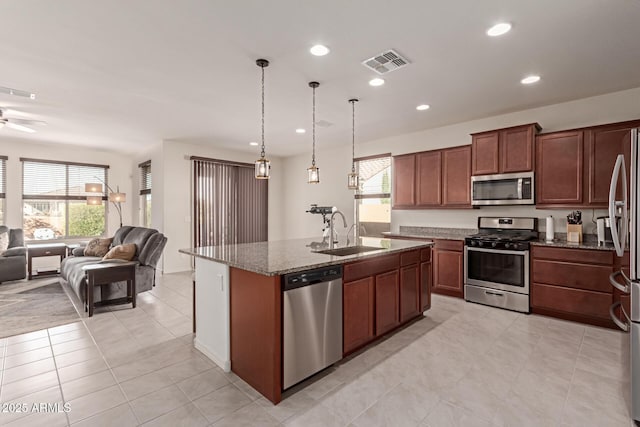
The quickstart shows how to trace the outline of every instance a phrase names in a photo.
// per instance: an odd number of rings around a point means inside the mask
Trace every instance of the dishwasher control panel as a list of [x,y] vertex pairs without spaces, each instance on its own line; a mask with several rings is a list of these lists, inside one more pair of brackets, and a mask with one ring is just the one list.
[[341,264],[336,266],[332,266],[288,274],[283,276],[283,291],[289,290],[318,283],[327,282],[342,278],[342,268]]

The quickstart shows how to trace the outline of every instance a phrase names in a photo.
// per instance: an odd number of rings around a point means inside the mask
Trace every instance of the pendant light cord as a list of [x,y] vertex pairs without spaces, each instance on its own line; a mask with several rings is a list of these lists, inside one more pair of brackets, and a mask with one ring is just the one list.
[[349,100],[351,101],[352,107],[352,173],[355,173],[355,105],[356,99]]
[[315,115],[316,111],[315,102],[315,93],[316,87],[312,86],[313,95],[312,102],[312,146],[313,144],[312,153],[312,166],[315,166],[315,145],[316,141],[315,136],[315,122],[316,124]]
[[261,66],[262,71],[262,75],[261,84],[262,90],[261,113],[261,129],[262,135],[261,158],[265,158],[265,132],[264,128],[265,116],[265,77],[264,66]]

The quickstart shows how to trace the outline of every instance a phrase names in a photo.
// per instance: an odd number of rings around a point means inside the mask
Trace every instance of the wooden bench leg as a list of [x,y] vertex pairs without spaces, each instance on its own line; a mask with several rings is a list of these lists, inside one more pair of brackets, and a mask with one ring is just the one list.
[[89,275],[89,278],[87,284],[87,296],[88,312],[88,316],[91,317],[93,316],[94,306],[94,282],[93,275]]
[[131,280],[132,300],[132,307],[135,308],[136,308],[136,301],[137,297],[136,288],[135,269],[134,270],[133,275]]

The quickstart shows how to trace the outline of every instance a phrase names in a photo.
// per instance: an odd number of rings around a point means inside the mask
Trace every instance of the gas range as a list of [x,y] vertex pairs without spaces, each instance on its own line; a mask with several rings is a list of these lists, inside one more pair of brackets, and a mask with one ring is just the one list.
[[529,241],[538,239],[537,224],[537,218],[504,218],[480,217],[478,220],[479,233],[469,236],[465,238],[465,245],[473,247],[502,250],[525,251],[529,249]]

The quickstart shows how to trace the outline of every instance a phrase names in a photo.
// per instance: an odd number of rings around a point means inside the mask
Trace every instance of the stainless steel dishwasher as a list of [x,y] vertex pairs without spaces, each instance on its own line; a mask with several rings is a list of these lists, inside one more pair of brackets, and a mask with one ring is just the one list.
[[286,389],[340,360],[342,355],[342,266],[332,266],[285,275],[283,279],[283,388]]

